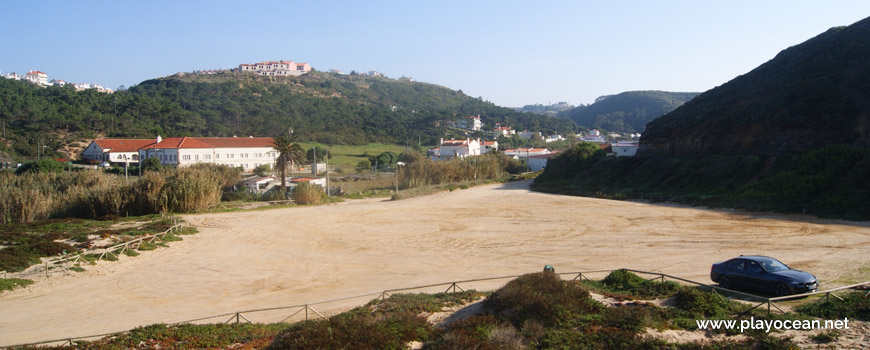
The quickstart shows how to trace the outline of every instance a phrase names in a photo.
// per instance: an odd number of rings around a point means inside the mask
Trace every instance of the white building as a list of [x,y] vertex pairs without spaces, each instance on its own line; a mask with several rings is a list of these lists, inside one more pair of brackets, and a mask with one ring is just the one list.
[[497,151],[498,149],[498,142],[494,140],[490,141],[482,141],[481,146],[481,154],[485,154],[493,151]]
[[565,140],[564,139],[561,135],[549,135],[544,138],[544,141],[547,143],[553,142]]
[[502,126],[496,125],[496,127],[494,130],[494,138],[497,138],[501,136],[508,137],[509,137],[516,134],[515,130],[508,126]]
[[48,81],[46,73],[39,71],[32,70],[26,74],[24,79],[36,84],[44,86],[52,85]]
[[481,118],[478,114],[478,116],[470,116],[459,120],[458,127],[475,131],[480,131],[482,128],[482,123]]
[[[437,150],[437,154],[433,160],[437,161],[440,160],[449,160],[458,158],[462,158],[470,156],[477,156],[481,155],[481,145],[479,140],[472,139],[456,140],[445,140],[441,139],[440,147]],[[432,156],[432,152],[430,152],[430,156]]]
[[631,157],[636,155],[638,148],[639,144],[636,142],[619,142],[612,145],[612,150],[614,155],[618,157]]
[[104,161],[117,164],[130,163],[138,163],[139,159],[139,149],[155,141],[148,139],[98,139],[91,142],[88,146],[82,153],[82,158],[94,162],[102,162]]
[[313,68],[307,63],[297,63],[291,60],[292,61],[268,61],[251,64],[240,64],[239,71],[255,73],[264,76],[299,76],[309,72]]
[[546,167],[548,161],[556,156],[559,152],[551,152],[553,153],[546,154],[532,155],[527,158],[529,167],[531,171],[539,171]]
[[606,142],[604,136],[600,134],[600,133],[597,129],[593,129],[588,134],[583,137],[583,141],[597,143],[602,143]]
[[210,163],[242,168],[246,172],[251,172],[255,167],[265,164],[273,165],[279,153],[273,149],[272,138],[250,138],[227,137],[220,138],[196,137],[175,137],[163,139],[160,137],[139,149],[139,159],[158,158],[161,164],[175,166],[185,166],[200,163]]
[[504,151],[504,155],[511,156],[517,158],[526,158],[531,156],[542,155],[547,155],[553,153],[546,148],[519,148],[517,149],[508,149]]
[[276,181],[276,178],[271,176],[253,176],[242,180],[242,185],[246,187],[250,191],[256,193],[261,193],[269,189],[271,184]]

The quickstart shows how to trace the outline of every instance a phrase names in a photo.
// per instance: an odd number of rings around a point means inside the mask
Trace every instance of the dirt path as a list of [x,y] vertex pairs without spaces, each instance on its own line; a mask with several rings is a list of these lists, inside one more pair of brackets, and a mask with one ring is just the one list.
[[[401,201],[363,200],[327,206],[187,216],[186,220],[200,229],[200,233],[172,243],[172,247],[143,253],[136,258],[122,257],[120,262],[101,263],[81,273],[41,281],[26,289],[0,294],[0,345],[106,333],[162,322],[168,323],[241,310],[299,304],[400,287],[539,271],[545,263],[554,265],[558,272],[623,267],[663,272],[707,282],[710,264],[740,254],[774,255],[794,267],[811,271],[824,283],[865,264],[870,253],[870,226],[832,221],[793,221],[777,217],[760,217],[722,212],[536,193],[527,190],[528,182],[474,188]],[[287,316],[286,312],[276,319],[252,319],[256,321],[276,321]]]

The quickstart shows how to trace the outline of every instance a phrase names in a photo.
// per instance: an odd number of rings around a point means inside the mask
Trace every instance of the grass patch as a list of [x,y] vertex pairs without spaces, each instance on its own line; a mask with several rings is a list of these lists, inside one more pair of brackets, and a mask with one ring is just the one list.
[[134,348],[163,349],[211,349],[236,347],[244,349],[258,349],[266,347],[280,332],[291,326],[284,324],[241,324],[217,324],[195,325],[188,324],[175,326],[170,326],[159,324],[136,328],[125,334],[90,342],[82,341],[78,342],[72,347],[60,346],[55,349],[130,349]]
[[662,282],[655,280],[647,280],[631,272],[624,270],[617,270],[610,273],[607,277],[600,281],[588,280],[583,280],[578,283],[607,296],[619,299],[630,299],[634,300],[641,299],[654,299],[671,297],[677,294],[680,289],[680,285],[674,282]]
[[864,321],[870,321],[870,297],[864,297],[865,292],[858,291],[847,293],[841,296],[843,300],[838,299],[830,296],[826,301],[821,301],[817,303],[810,303],[797,307],[796,311],[821,318],[826,319],[843,319],[847,317],[850,319],[856,319]]
[[7,279],[0,279],[0,292],[5,291],[9,291],[13,290],[17,288],[25,287],[33,283],[33,281],[26,279],[9,278]]
[[123,252],[123,254],[127,256],[134,257],[141,255],[133,249],[125,249]]

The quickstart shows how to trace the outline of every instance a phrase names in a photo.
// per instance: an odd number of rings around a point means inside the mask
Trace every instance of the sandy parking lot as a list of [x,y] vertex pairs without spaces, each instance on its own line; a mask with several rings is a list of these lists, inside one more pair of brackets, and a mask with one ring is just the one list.
[[0,294],[0,345],[106,333],[161,322],[169,323],[242,310],[304,303],[399,287],[539,271],[546,264],[553,264],[559,272],[624,267],[663,272],[707,282],[711,263],[742,254],[772,255],[795,267],[815,273],[823,284],[866,265],[870,256],[870,224],[817,220],[792,220],[787,217],[765,216],[544,194],[527,191],[528,182],[474,188],[395,202],[379,200],[352,201],[328,206],[186,216],[186,220],[200,229],[200,233],[171,244],[171,248],[145,252],[134,258],[124,257],[118,262],[102,262],[84,272],[39,281],[26,289]]

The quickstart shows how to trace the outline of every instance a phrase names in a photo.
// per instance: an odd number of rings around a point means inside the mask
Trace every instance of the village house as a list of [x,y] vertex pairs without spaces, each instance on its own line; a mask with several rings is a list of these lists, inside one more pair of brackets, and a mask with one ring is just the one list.
[[299,76],[309,72],[313,68],[307,63],[297,63],[291,60],[292,61],[268,61],[251,64],[240,64],[239,69],[240,72],[249,72],[258,74],[264,76]]
[[494,138],[497,138],[501,136],[508,137],[509,137],[516,134],[515,130],[508,126],[500,126],[500,124],[496,124],[496,126],[493,132],[494,134]]
[[561,135],[549,135],[544,138],[544,141],[547,143],[553,142],[565,140],[564,139]]
[[617,157],[631,157],[636,155],[638,148],[639,144],[636,142],[619,142],[612,145],[612,153]]
[[540,155],[546,155],[552,152],[546,148],[519,148],[517,149],[508,149],[504,151],[505,155],[514,157],[515,158],[526,158],[531,156]]
[[473,139],[455,140],[448,140],[440,139],[440,147],[434,149],[429,152],[429,156],[434,161],[455,159],[481,155],[481,144],[480,140]]
[[527,163],[531,171],[539,171],[545,168],[548,161],[558,155],[559,152],[553,152],[548,154],[541,154],[529,156],[527,159]]
[[131,163],[136,164],[139,162],[139,149],[154,142],[154,140],[146,139],[98,139],[91,142],[88,146],[82,153],[82,158],[97,163],[105,161],[106,162],[117,164]]
[[200,163],[210,163],[242,168],[245,172],[249,172],[259,165],[268,164],[274,164],[278,154],[273,148],[273,138],[257,137],[240,138],[236,137],[174,137],[163,139],[159,135],[157,139],[139,149],[139,159],[158,158],[163,165],[182,166]]
[[596,129],[592,129],[587,135],[583,136],[582,140],[587,142],[600,143],[605,143],[606,141],[603,135],[600,134],[599,130]]
[[480,131],[482,128],[482,123],[481,118],[478,114],[478,116],[471,116],[463,118],[458,121],[457,126],[461,128],[476,131]]
[[493,151],[497,151],[498,149],[498,142],[494,140],[490,141],[482,141],[481,146],[481,154],[485,154]]

